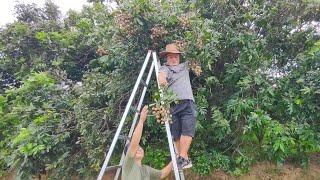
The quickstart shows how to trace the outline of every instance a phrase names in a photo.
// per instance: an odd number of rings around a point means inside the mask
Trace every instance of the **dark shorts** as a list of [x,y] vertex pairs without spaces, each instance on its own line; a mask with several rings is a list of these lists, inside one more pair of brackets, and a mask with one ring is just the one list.
[[193,100],[180,100],[178,104],[175,104],[171,105],[171,109],[172,119],[173,121],[170,127],[171,128],[171,132],[174,139],[175,140],[179,139],[181,135],[189,136],[194,137],[195,133],[196,119],[196,106]]

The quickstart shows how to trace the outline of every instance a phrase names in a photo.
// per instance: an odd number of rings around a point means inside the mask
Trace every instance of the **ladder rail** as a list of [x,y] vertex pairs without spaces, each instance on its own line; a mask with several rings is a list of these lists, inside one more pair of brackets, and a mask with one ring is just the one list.
[[[179,170],[180,180],[185,180],[184,174],[183,173],[183,169],[177,169]],[[175,152],[178,152],[177,148],[174,142],[173,145]]]
[[[165,125],[167,136],[168,141],[169,145],[170,152],[173,166],[175,178],[176,180],[180,180],[179,170],[178,169],[177,164],[175,151],[173,145],[172,137],[170,129],[169,122],[167,121],[165,121]],[[153,60],[155,65],[156,77],[159,90],[160,89],[160,85],[158,79],[159,69],[160,63],[157,59],[156,51],[152,53],[153,56]],[[160,91],[160,99],[163,95]]]
[[120,134],[120,132],[123,126],[128,113],[134,98],[141,80],[144,72],[148,63],[148,61],[150,58],[152,52],[153,51],[149,50],[142,67],[140,71],[139,75],[136,82],[130,97],[124,112],[118,127],[116,131],[116,133],[114,137],[111,145],[108,152],[98,176],[97,180],[101,180],[104,174],[106,168],[113,152],[114,148]]
[[[146,86],[144,86],[143,91],[138,104],[137,109],[138,111],[136,112],[131,126],[128,137],[131,138],[135,128],[139,113],[145,96],[147,89],[148,86],[151,79],[152,73],[155,65],[153,60],[149,70],[146,81]],[[120,173],[121,169],[118,169],[115,176],[114,180],[118,180]],[[123,151],[122,154],[121,159],[119,164],[123,164],[125,157],[125,155]],[[129,140],[127,140],[125,144],[125,145],[128,144]]]

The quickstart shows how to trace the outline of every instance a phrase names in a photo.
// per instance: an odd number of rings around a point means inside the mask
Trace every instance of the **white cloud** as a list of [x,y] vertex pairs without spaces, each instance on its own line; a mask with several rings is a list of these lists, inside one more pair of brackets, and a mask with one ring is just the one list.
[[[45,0],[0,0],[0,26],[13,22],[15,20],[14,11],[14,6],[19,3],[30,4],[34,3],[38,5],[39,7],[43,7]],[[88,4],[86,0],[52,0],[55,4],[59,6],[59,8],[63,15],[70,9],[77,10],[75,11],[79,11],[81,10],[83,5],[87,5]]]

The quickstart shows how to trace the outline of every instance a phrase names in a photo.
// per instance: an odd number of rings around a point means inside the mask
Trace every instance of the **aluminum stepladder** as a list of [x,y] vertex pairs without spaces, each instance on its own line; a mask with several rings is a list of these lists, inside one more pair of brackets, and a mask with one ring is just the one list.
[[[125,158],[124,151],[122,154],[121,159],[119,165],[106,167],[107,166],[119,137],[123,126],[132,104],[133,100],[138,89],[140,82],[144,86],[135,113],[126,143],[127,144],[132,136],[134,131],[139,114],[147,89],[148,85],[150,81],[153,70],[155,70],[156,76],[157,77],[159,72],[160,62],[158,59],[155,51],[149,50],[146,57],[141,69],[138,77],[127,104],[114,137],[107,154],[102,167],[99,173],[97,180],[102,180],[105,171],[117,169],[117,172],[114,179],[117,180],[119,179],[121,168]],[[178,170],[176,156],[176,149],[174,145],[170,129],[169,122],[165,120],[165,126],[170,152],[172,162],[173,166],[174,174],[176,180],[184,180],[183,170]],[[152,56],[152,61],[147,77],[146,81],[142,81],[142,77],[148,64],[151,54]],[[161,88],[158,81],[158,77],[157,80],[158,88]],[[160,99],[163,95],[160,90]]]

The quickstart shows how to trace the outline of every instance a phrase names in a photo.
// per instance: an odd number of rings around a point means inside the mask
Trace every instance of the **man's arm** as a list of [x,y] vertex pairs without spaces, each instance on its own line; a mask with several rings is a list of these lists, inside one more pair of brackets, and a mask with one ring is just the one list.
[[161,175],[160,179],[164,179],[165,178],[169,175],[172,170],[173,166],[172,167],[172,163],[171,161],[168,165],[161,170]]
[[169,69],[165,66],[161,66],[159,69],[158,77],[158,81],[160,86],[167,86],[168,84],[167,79],[169,71]]
[[167,79],[166,81],[167,73],[164,71],[159,71],[158,78],[158,79],[160,86],[166,86],[167,84]]
[[142,134],[143,129],[143,125],[146,119],[148,111],[148,106],[144,106],[141,112],[139,121],[136,127],[132,137],[130,145],[128,149],[128,152],[130,156],[134,156],[137,150],[138,146],[139,145]]

